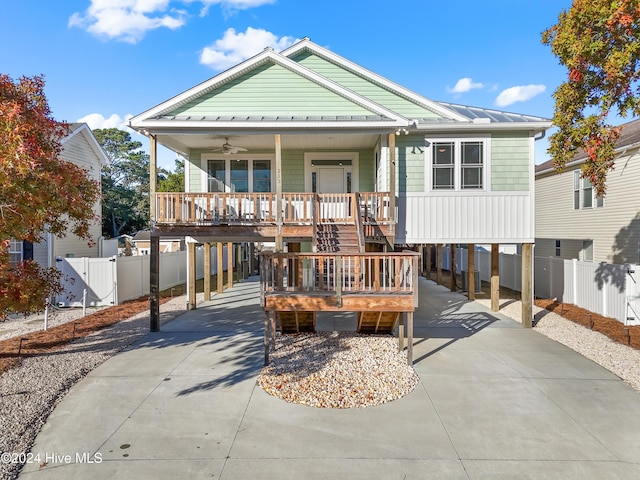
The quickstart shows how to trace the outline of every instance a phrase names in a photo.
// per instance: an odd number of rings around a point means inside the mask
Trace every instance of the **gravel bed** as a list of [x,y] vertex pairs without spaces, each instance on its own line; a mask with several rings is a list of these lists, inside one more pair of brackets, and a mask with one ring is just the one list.
[[[606,336],[570,321],[557,314],[534,305],[533,310],[536,321],[534,330],[570,348],[612,372],[640,393],[640,351],[631,347],[613,341]],[[519,322],[521,318],[521,301],[515,301],[502,308],[499,312]],[[475,300],[490,308],[490,300],[486,299]]]
[[[20,366],[3,373],[0,377],[0,452],[25,453],[29,452],[38,433],[46,421],[50,413],[73,385],[106,360],[148,333],[149,325],[149,312],[145,311],[86,337],[81,338],[55,351],[55,355],[50,355],[24,358]],[[162,324],[185,312],[186,295],[171,299],[160,306]],[[23,464],[0,462],[0,479],[5,480],[16,479]],[[73,320],[73,314],[64,317],[69,321]],[[200,293],[199,302],[204,298]]]
[[393,337],[366,335],[350,332],[320,332],[313,334],[302,334],[277,336],[276,349],[270,356],[270,364],[261,371],[258,382],[266,392],[291,403],[324,408],[357,408],[377,405],[389,402],[404,396],[411,392],[417,384],[419,379],[413,368],[407,364],[406,352],[398,352],[397,339]]

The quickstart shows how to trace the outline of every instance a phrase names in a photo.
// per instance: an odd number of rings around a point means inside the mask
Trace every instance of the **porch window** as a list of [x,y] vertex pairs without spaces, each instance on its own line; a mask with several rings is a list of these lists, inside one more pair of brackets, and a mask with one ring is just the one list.
[[225,190],[226,175],[225,160],[208,160],[208,175],[209,181],[208,192],[224,192]]
[[431,167],[432,175],[431,184],[433,190],[476,190],[484,188],[485,164],[485,154],[486,142],[482,140],[470,139],[459,140],[439,140],[431,142]]
[[271,192],[272,180],[271,160],[265,159],[232,158],[228,159],[207,159],[208,187],[208,192]]
[[23,261],[23,242],[15,240],[10,240],[9,245],[9,260],[11,265],[17,265]]

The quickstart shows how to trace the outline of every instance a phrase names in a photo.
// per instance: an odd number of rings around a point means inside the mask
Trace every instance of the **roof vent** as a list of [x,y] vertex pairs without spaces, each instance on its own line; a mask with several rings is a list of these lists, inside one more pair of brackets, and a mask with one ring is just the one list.
[[489,118],[474,118],[473,121],[474,124],[486,124],[491,123],[491,119]]

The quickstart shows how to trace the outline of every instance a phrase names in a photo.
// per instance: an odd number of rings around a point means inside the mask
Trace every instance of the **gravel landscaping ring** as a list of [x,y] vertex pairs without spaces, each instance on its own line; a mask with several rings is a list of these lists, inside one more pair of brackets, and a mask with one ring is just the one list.
[[277,335],[275,351],[270,354],[270,365],[263,368],[258,380],[259,384],[267,393],[291,403],[322,408],[358,408],[384,404],[407,395],[415,388],[419,379],[413,368],[407,364],[406,354],[398,351],[398,339],[390,336],[365,335],[351,332],[320,332],[289,335]]

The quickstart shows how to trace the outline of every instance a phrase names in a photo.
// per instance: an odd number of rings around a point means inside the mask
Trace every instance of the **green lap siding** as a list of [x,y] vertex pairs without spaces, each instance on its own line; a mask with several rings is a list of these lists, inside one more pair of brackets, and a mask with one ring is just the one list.
[[243,76],[168,113],[168,115],[183,116],[236,116],[240,115],[253,116],[312,116],[353,115],[371,115],[372,112],[317,84],[290,71],[279,65],[271,64],[262,66]]
[[491,143],[491,189],[494,191],[525,191],[529,190],[530,180],[530,171],[529,167],[530,155],[529,147],[530,140],[527,134],[509,133],[493,133]]
[[397,192],[425,192],[424,178],[425,174],[424,170],[425,160],[425,140],[423,135],[417,135],[407,136],[401,135],[396,138]]
[[350,71],[309,52],[304,52],[291,59],[310,69],[379,104],[395,112],[408,118],[439,118],[439,115],[421,106],[410,100],[388,90]]

